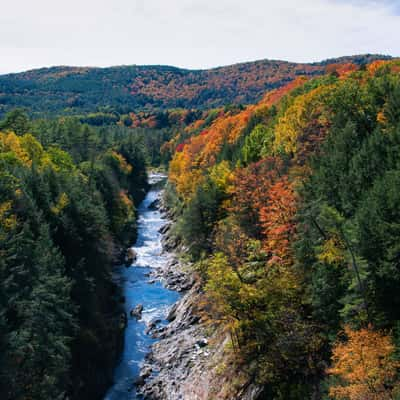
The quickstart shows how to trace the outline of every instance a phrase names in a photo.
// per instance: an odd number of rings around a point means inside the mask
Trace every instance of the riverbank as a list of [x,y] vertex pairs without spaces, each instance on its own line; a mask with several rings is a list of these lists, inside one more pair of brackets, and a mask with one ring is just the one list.
[[[261,391],[257,385],[252,384],[249,376],[237,368],[232,349],[230,335],[221,324],[209,319],[208,306],[203,293],[200,280],[188,265],[181,263],[176,255],[168,263],[152,270],[151,277],[155,280],[160,280],[167,288],[184,293],[183,297],[172,307],[167,317],[168,325],[151,324],[148,328],[147,333],[157,340],[153,345],[141,368],[140,377],[137,381],[137,390],[144,400],[208,400],[217,399],[254,400],[260,395]],[[159,230],[163,235],[163,250],[173,254],[179,251],[179,246],[172,234],[172,223],[170,221]],[[157,206],[161,209],[165,218],[169,217],[159,198]]]
[[167,252],[163,252],[161,240],[162,235],[159,231],[168,221],[161,214],[156,204],[162,189],[155,184],[166,177],[161,174],[152,174],[149,178],[152,186],[146,197],[138,208],[138,227],[137,240],[131,251],[135,256],[132,263],[115,267],[113,274],[113,281],[120,287],[123,312],[125,329],[123,333],[124,339],[123,348],[113,374],[113,383],[105,395],[105,400],[128,400],[137,399],[135,381],[139,375],[141,365],[155,340],[147,334],[148,326],[156,322],[161,325],[167,324],[165,317],[171,308],[181,296],[177,291],[170,290],[158,279],[152,276],[152,272],[172,261],[172,255]]

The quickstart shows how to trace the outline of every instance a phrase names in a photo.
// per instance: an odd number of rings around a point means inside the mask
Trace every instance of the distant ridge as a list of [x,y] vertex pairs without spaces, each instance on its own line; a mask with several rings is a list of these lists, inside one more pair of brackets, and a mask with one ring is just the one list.
[[47,110],[47,114],[78,114],[105,110],[120,113],[124,113],[135,110],[149,110],[176,108],[212,108],[232,103],[241,104],[254,103],[267,91],[281,86],[301,75],[316,76],[325,73],[327,65],[350,63],[361,65],[380,59],[390,59],[390,56],[370,54],[334,58],[315,63],[298,63],[276,60],[263,60],[242,63],[203,70],[192,70],[169,66],[158,65],[142,66],[138,65],[107,67],[108,68],[61,66],[36,69],[20,73],[0,75],[0,115],[16,107],[26,108],[31,115],[43,115],[43,110]]

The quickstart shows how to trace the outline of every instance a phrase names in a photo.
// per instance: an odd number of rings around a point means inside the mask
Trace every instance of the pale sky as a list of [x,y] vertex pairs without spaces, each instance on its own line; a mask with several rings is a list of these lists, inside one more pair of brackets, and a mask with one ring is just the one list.
[[61,65],[104,66],[127,64],[164,64],[190,68],[205,68],[266,58],[302,62],[310,62],[338,56],[365,53],[400,55],[400,0],[184,0],[1,0],[0,27],[0,73],[15,72],[44,66]]

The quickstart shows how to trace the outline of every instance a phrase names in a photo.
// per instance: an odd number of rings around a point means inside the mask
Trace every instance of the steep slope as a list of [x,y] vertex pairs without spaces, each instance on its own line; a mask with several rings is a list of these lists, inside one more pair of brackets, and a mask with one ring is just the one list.
[[21,73],[0,76],[0,115],[15,107],[24,107],[34,114],[73,114],[103,110],[110,110],[125,113],[135,110],[144,110],[165,109],[178,107],[203,109],[225,105],[230,103],[245,104],[257,102],[265,91],[282,86],[301,75],[312,76],[324,74],[328,66],[334,64],[354,63],[359,65],[387,57],[376,55],[362,55],[329,60],[323,62],[310,64],[299,64],[282,61],[265,60],[239,64],[207,70],[190,70],[164,66],[124,66],[108,68],[60,67],[45,68]]
[[[196,398],[243,399],[240,393],[254,383],[264,393],[251,399],[374,399],[378,400],[398,398],[400,387],[398,355],[400,339],[399,251],[400,221],[399,205],[400,197],[400,61],[377,61],[362,69],[340,68],[325,76],[311,79],[301,78],[284,87],[268,93],[258,104],[235,110],[222,112],[210,122],[203,120],[178,136],[168,147],[176,150],[170,165],[168,201],[177,216],[175,233],[189,253],[202,282],[201,299],[195,303],[202,306],[203,332],[209,343],[207,360],[202,364],[188,364],[188,385],[194,383],[198,389],[200,377],[207,373],[208,388],[219,391],[215,397],[196,392]],[[157,347],[153,358],[160,359]]]

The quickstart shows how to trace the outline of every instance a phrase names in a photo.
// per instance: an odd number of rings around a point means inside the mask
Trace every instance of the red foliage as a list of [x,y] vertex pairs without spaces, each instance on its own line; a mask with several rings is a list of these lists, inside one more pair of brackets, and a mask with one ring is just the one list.
[[176,148],[176,152],[182,152],[184,150],[185,144],[186,143],[180,143]]
[[282,164],[280,160],[272,157],[250,165],[246,168],[237,170],[234,178],[231,205],[229,211],[233,213],[239,220],[240,224],[249,234],[261,237],[262,231],[262,224],[260,220],[260,213],[262,208],[267,204],[269,196],[269,189],[279,177],[279,172],[282,168]]

